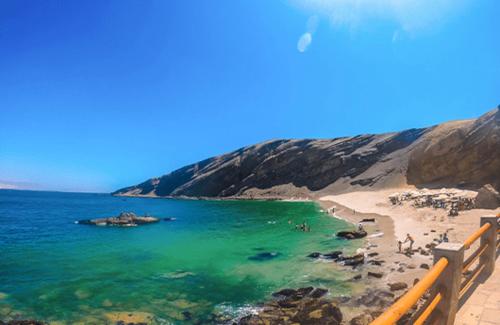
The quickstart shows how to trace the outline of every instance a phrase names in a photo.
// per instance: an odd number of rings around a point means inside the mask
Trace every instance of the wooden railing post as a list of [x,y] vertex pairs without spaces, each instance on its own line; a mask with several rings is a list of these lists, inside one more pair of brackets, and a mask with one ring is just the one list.
[[434,288],[431,297],[440,292],[443,298],[436,308],[431,321],[432,324],[449,325],[453,325],[455,320],[455,316],[458,308],[458,304],[464,257],[464,244],[448,243],[442,243],[434,249],[434,264],[441,258],[444,257],[448,260],[448,265],[433,287]]
[[491,223],[491,227],[481,236],[480,242],[481,246],[488,245],[484,252],[480,258],[480,263],[485,266],[483,273],[486,277],[492,274],[495,268],[496,253],[497,233],[499,228],[498,223],[498,217],[494,216],[485,216],[481,218],[481,226],[487,223]]

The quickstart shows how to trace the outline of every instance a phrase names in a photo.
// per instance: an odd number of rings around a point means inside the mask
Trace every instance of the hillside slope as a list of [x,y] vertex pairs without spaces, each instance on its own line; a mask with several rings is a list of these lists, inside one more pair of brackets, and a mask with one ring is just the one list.
[[274,140],[242,148],[238,150],[189,165],[160,177],[150,179],[140,184],[117,190],[113,195],[142,196],[234,197],[306,197],[325,190],[340,192],[347,191],[360,187],[383,188],[409,184],[419,186],[462,186],[476,188],[489,183],[498,188],[500,184],[500,109],[496,108],[477,119],[471,120],[450,122],[427,128],[406,130],[401,132],[375,135],[371,134],[332,139]]

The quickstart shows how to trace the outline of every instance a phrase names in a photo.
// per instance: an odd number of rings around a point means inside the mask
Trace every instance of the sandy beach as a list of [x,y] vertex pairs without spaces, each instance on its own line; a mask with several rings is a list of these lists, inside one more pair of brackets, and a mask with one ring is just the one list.
[[[364,281],[371,287],[375,286],[387,289],[390,283],[405,282],[410,288],[416,279],[420,279],[427,270],[427,266],[432,266],[433,258],[428,249],[430,243],[437,244],[441,233],[448,232],[449,242],[462,242],[479,227],[480,217],[487,215],[494,215],[500,212],[500,207],[495,210],[476,209],[461,211],[458,216],[449,217],[446,209],[437,209],[430,207],[416,208],[409,202],[405,202],[399,205],[393,205],[389,200],[389,196],[394,193],[414,189],[412,188],[399,188],[373,191],[359,191],[336,195],[325,195],[318,197],[318,201],[324,209],[336,217],[342,218],[356,225],[364,219],[375,218],[375,223],[368,222],[363,224],[368,233],[365,247],[367,256],[374,251],[379,254],[371,258],[369,257],[362,273],[375,272],[384,273],[380,279],[363,277]],[[397,240],[404,241],[408,233],[416,240],[412,248],[419,250],[412,255],[398,253]],[[370,260],[382,261],[381,265],[370,265]],[[402,247],[407,248],[409,244],[407,243]],[[334,213],[331,212],[334,207]]]

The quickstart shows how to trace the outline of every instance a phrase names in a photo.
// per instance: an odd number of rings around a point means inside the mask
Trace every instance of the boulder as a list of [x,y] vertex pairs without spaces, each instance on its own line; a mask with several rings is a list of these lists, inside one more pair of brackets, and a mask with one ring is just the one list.
[[402,282],[395,282],[397,283],[388,284],[390,288],[391,291],[396,291],[403,290],[408,288],[408,285],[406,283]]
[[368,275],[368,277],[382,278],[383,277],[383,273],[373,272],[369,271],[367,275]]
[[337,306],[337,302],[321,299],[321,296],[324,296],[328,290],[320,288],[305,287],[297,289],[284,289],[276,292],[272,295],[281,300],[266,303],[263,308],[258,314],[254,314],[242,317],[236,324],[244,325],[281,324],[291,324],[295,323],[307,325],[317,324],[322,325],[332,324],[337,325],[341,324],[342,320],[342,314],[340,310]]
[[343,318],[342,314],[340,310],[334,303],[330,303],[325,301],[320,301],[304,305],[291,319],[291,321],[304,325],[317,325],[315,324],[322,325],[340,325]]
[[305,296],[314,291],[314,287],[310,286],[309,287],[305,287],[297,289],[296,293],[296,297],[297,296],[301,298]]
[[314,258],[319,258],[321,255],[322,254],[318,252],[314,252],[308,255],[307,256],[307,257]]
[[342,265],[349,266],[356,266],[364,263],[364,254],[358,254],[356,255],[344,257],[339,258],[338,260]]
[[325,295],[328,291],[328,289],[320,288],[315,288],[309,295],[310,297],[315,298],[320,298]]
[[424,269],[429,270],[430,266],[426,263],[422,263],[420,266],[420,268]]
[[349,325],[369,325],[374,318],[370,315],[368,314],[361,314],[361,315],[354,317],[349,323]]
[[362,230],[358,231],[341,231],[336,234],[336,236],[342,238],[347,239],[349,240],[362,238],[367,236],[367,232]]
[[483,209],[495,209],[500,206],[500,194],[494,187],[489,184],[482,186],[479,190],[475,200],[475,207]]
[[289,297],[295,295],[297,291],[295,289],[291,289],[287,288],[276,292],[272,293],[272,296],[277,297]]
[[342,251],[335,251],[321,255],[324,257],[322,258],[331,259],[336,259],[340,258],[341,254],[342,256]]

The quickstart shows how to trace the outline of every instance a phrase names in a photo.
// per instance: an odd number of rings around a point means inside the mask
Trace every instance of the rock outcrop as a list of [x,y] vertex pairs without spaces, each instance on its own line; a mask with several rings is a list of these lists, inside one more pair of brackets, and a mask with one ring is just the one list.
[[227,154],[207,159],[179,169],[160,177],[150,179],[140,184],[117,190],[113,195],[142,196],[273,198],[305,197],[312,196],[319,191],[333,190],[338,193],[360,187],[384,188],[389,186],[410,184],[431,187],[464,187],[477,189],[489,183],[498,190],[500,183],[500,110],[496,108],[477,119],[444,123],[437,126],[376,135],[369,134],[331,139],[273,140],[242,148]]
[[297,289],[284,289],[272,294],[276,300],[266,303],[263,307],[263,311],[256,315],[249,315],[241,318],[238,322],[239,325],[276,324],[312,324],[328,324],[333,325],[342,323],[343,316],[341,311],[335,302],[321,298],[329,291],[322,288],[305,287]]
[[336,234],[336,236],[342,238],[350,240],[355,239],[363,238],[367,236],[367,232],[363,230],[359,230],[357,231],[341,231]]
[[[493,188],[489,183],[479,190],[475,200],[475,205],[477,208],[488,209],[495,209],[500,206],[500,193]],[[499,172],[500,174],[500,169]]]
[[155,223],[160,219],[149,216],[137,216],[136,214],[129,212],[122,212],[119,216],[115,217],[103,218],[94,219],[82,220],[77,221],[78,224],[88,225],[107,226],[115,226],[128,227],[146,224]]

